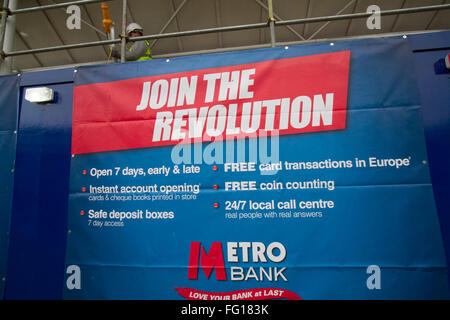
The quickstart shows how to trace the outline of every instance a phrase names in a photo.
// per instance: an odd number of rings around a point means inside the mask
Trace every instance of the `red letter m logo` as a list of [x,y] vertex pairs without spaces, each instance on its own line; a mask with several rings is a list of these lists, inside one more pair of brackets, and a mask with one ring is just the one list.
[[223,255],[221,244],[220,242],[213,242],[210,249],[208,253],[206,253],[204,247],[201,246],[200,242],[191,242],[190,255],[188,271],[188,279],[196,280],[198,277],[198,273],[200,249],[201,249],[200,265],[202,268],[208,280],[213,268],[215,268],[216,280],[226,280],[226,276]]

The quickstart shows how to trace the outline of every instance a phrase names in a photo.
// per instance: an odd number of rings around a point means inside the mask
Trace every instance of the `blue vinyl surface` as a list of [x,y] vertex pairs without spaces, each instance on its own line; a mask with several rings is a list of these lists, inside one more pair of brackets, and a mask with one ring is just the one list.
[[[11,233],[8,264],[8,279],[6,289],[6,299],[60,299],[64,271],[63,258],[64,260],[67,217],[68,180],[70,159],[72,100],[72,83],[68,84],[51,84],[46,86],[54,89],[56,95],[55,102],[51,104],[38,104],[29,102],[23,99],[21,107],[14,190],[13,212],[11,222]],[[23,95],[27,86],[21,90]]]
[[18,116],[19,80],[15,74],[10,76],[1,76],[0,79],[0,164],[0,256],[0,299],[3,299],[5,287],[5,281],[7,274],[7,256],[8,252],[10,224],[14,174],[17,132]]
[[[18,76],[0,77],[0,131],[8,133],[0,137],[7,140],[2,145],[0,201],[3,209],[0,215],[0,276],[7,279],[0,282],[0,297],[6,299],[181,299],[174,287],[189,287],[202,290],[223,291],[276,285],[251,280],[247,282],[217,281],[214,270],[208,281],[200,268],[198,280],[187,280],[190,241],[199,241],[207,251],[214,242],[221,242],[226,253],[226,241],[282,242],[289,252],[281,265],[287,268],[285,274],[289,281],[275,284],[295,292],[305,299],[385,299],[448,298],[448,267],[450,252],[450,202],[448,158],[450,135],[449,75],[442,67],[442,59],[448,51],[450,31],[415,36],[335,42],[333,48],[327,43],[215,54],[146,62],[84,67],[79,69],[75,84],[80,85],[220,66],[232,65],[335,51],[351,50],[347,130],[331,133],[314,133],[280,137],[280,159],[284,161],[316,161],[328,159],[365,159],[372,156],[411,157],[411,167],[398,169],[331,169],[327,171],[304,170],[293,173],[283,171],[274,176],[261,177],[251,173],[228,175],[234,179],[257,179],[261,182],[306,180],[315,178],[335,180],[335,190],[309,190],[302,192],[244,192],[233,194],[211,190],[211,185],[217,181],[222,183],[225,177],[211,171],[209,164],[200,164],[202,173],[188,182],[202,184],[198,200],[190,202],[158,203],[159,208],[176,210],[176,224],[170,221],[126,222],[126,228],[94,230],[88,228],[78,213],[88,202],[79,191],[82,186],[99,183],[91,177],[81,177],[80,171],[88,167],[101,167],[107,163],[134,166],[161,166],[170,156],[171,148],[166,147],[78,156],[71,161],[70,151],[73,92],[73,68],[24,74],[20,80],[21,96],[28,87],[46,85],[58,92],[55,105],[35,105],[19,98]],[[215,210],[210,203],[244,198],[251,200],[304,198],[309,199],[328,198],[338,205],[320,220],[309,219],[298,222],[278,220],[238,221],[224,219],[224,207]],[[67,290],[65,268],[73,264],[81,265],[83,290]],[[366,290],[367,266],[378,262],[382,270],[382,290]],[[170,177],[153,180],[159,184],[174,184],[187,179]],[[13,133],[21,105],[16,155]],[[12,214],[9,219],[8,204],[14,179]],[[114,179],[110,183],[126,185],[129,179]],[[16,157],[15,175],[10,174],[11,162]],[[117,206],[136,208],[141,204],[121,204]],[[16,108],[9,108],[5,118],[3,109],[14,104]],[[90,202],[91,208],[102,208]],[[271,261],[266,266],[279,266]]]
[[[149,148],[78,155],[71,161],[71,176],[66,266],[76,265],[81,268],[82,286],[78,291],[68,287],[63,294],[65,299],[181,299],[175,288],[187,288],[209,292],[225,292],[270,287],[281,288],[295,293],[304,299],[440,299],[449,297],[446,259],[431,184],[422,118],[422,109],[414,68],[413,56],[408,40],[401,37],[337,42],[333,47],[327,43],[246,51],[171,59],[170,63],[156,60],[139,64],[104,66],[92,66],[80,69],[75,80],[75,86],[130,78],[301,56],[335,51],[350,50],[350,71],[346,130],[279,136],[279,160],[283,163],[334,161],[350,161],[351,166],[322,170],[282,170],[269,177],[257,172],[224,173],[220,162],[218,172],[211,171],[211,163],[199,164],[200,173],[195,175],[139,176],[135,178],[121,175],[98,178],[80,173],[85,169],[136,168],[174,167],[171,158],[172,147]],[[85,186],[181,185],[186,182],[202,187],[195,200],[91,201],[88,193],[79,192]],[[263,218],[239,220],[227,217],[227,201],[246,201],[247,206],[238,212],[258,212],[249,208],[249,202],[307,201],[320,199],[334,201],[334,209],[321,209],[320,218],[281,218],[277,209],[277,218],[266,217],[269,211],[262,210]],[[279,263],[269,262],[262,264],[246,262],[242,253],[239,264],[227,261],[226,245],[230,242],[282,243],[287,251],[286,259]],[[200,270],[197,280],[187,279],[191,243],[198,240],[207,252],[214,243],[221,243],[224,256],[214,258],[225,262],[226,280],[217,279],[217,269],[209,279]],[[254,181],[258,184],[269,182],[309,181],[314,179],[331,180],[335,185],[334,190],[286,190],[231,192],[222,190],[226,181]],[[100,227],[92,224],[112,221],[107,218],[89,218],[79,213],[83,211],[126,211],[151,210],[173,212],[175,218],[164,220],[124,220],[121,227]],[[238,267],[247,271],[261,267],[286,268],[286,280],[233,280],[232,269]],[[383,284],[381,290],[369,290],[366,285],[368,265],[377,265],[382,269]],[[370,167],[369,158],[386,159],[408,159],[408,167]],[[366,167],[357,167],[355,158],[366,160]],[[221,187],[216,191],[210,187],[217,182]],[[220,208],[211,208],[214,202],[220,203]],[[209,144],[203,143],[203,152]]]

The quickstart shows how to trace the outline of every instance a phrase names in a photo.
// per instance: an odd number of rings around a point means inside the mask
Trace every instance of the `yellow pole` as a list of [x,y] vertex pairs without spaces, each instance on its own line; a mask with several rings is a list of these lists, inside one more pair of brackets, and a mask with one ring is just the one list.
[[269,21],[273,21],[274,20],[273,15],[273,11],[272,0],[268,0],[268,5]]
[[271,44],[272,47],[275,47],[276,42],[275,37],[275,20],[273,16],[273,11],[272,0],[268,0],[268,10],[269,16],[268,20],[270,32]]
[[110,33],[111,31],[112,20],[110,18],[108,5],[106,3],[102,3],[101,5],[103,16],[102,24],[104,29],[107,33]]

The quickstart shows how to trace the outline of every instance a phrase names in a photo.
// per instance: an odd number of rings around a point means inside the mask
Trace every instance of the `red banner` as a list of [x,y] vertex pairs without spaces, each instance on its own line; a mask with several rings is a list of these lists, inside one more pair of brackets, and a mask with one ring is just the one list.
[[76,154],[152,147],[202,141],[208,141],[267,135],[279,135],[345,129],[350,51],[330,53],[207,69],[78,86],[74,87],[74,100],[72,153]]
[[302,300],[298,295],[290,291],[282,289],[276,288],[257,288],[249,289],[218,293],[216,292],[209,292],[188,288],[175,288],[179,294],[188,300],[256,300],[279,299],[298,300]]

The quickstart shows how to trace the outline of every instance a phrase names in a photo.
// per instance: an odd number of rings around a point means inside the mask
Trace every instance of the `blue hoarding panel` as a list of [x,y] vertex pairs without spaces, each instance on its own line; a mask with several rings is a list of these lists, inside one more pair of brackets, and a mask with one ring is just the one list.
[[[70,135],[72,108],[72,83],[47,85],[55,91],[55,99],[53,103],[43,104],[32,103],[23,98],[21,108],[14,187],[13,208],[11,223],[11,235],[8,265],[8,277],[6,291],[6,299],[60,299],[64,272],[64,262],[67,216],[68,181],[70,157]],[[22,91],[23,97],[28,87],[24,87]]]
[[417,79],[423,107],[423,117],[426,141],[430,164],[430,173],[445,247],[447,256],[447,263],[450,263],[450,186],[448,182],[450,178],[450,170],[447,159],[450,157],[450,151],[448,147],[448,141],[450,141],[450,70],[445,67],[445,56],[449,54],[448,44],[450,41],[450,31],[421,35],[409,36],[414,52],[414,59],[416,70]]
[[10,76],[0,76],[0,83],[0,155],[0,215],[0,299],[3,299],[5,287],[8,249],[9,241],[10,222],[14,171],[14,167],[16,148],[16,143],[18,116],[19,81],[17,76],[14,75]]
[[[433,193],[423,127],[421,102],[414,72],[414,61],[407,39],[396,38],[374,39],[267,49],[120,65],[80,68],[75,84],[70,192],[64,299],[239,299],[243,298],[280,299],[448,299],[447,265]],[[186,143],[185,137],[201,138]],[[183,89],[184,99],[177,98]]]
[[[18,76],[0,77],[0,149],[0,203],[4,209],[0,215],[0,296],[9,299],[434,299],[448,298],[448,265],[450,256],[448,171],[449,109],[448,71],[443,63],[450,32],[408,36],[283,47],[121,64],[81,67],[73,90],[73,68],[24,74],[20,85],[24,88],[46,85],[56,91],[56,103],[42,106],[23,100],[16,163],[14,168],[19,89]],[[182,141],[179,137],[197,135],[198,140]],[[247,120],[247,136],[230,133],[243,132]],[[12,181],[14,177],[14,194],[11,214]]]

